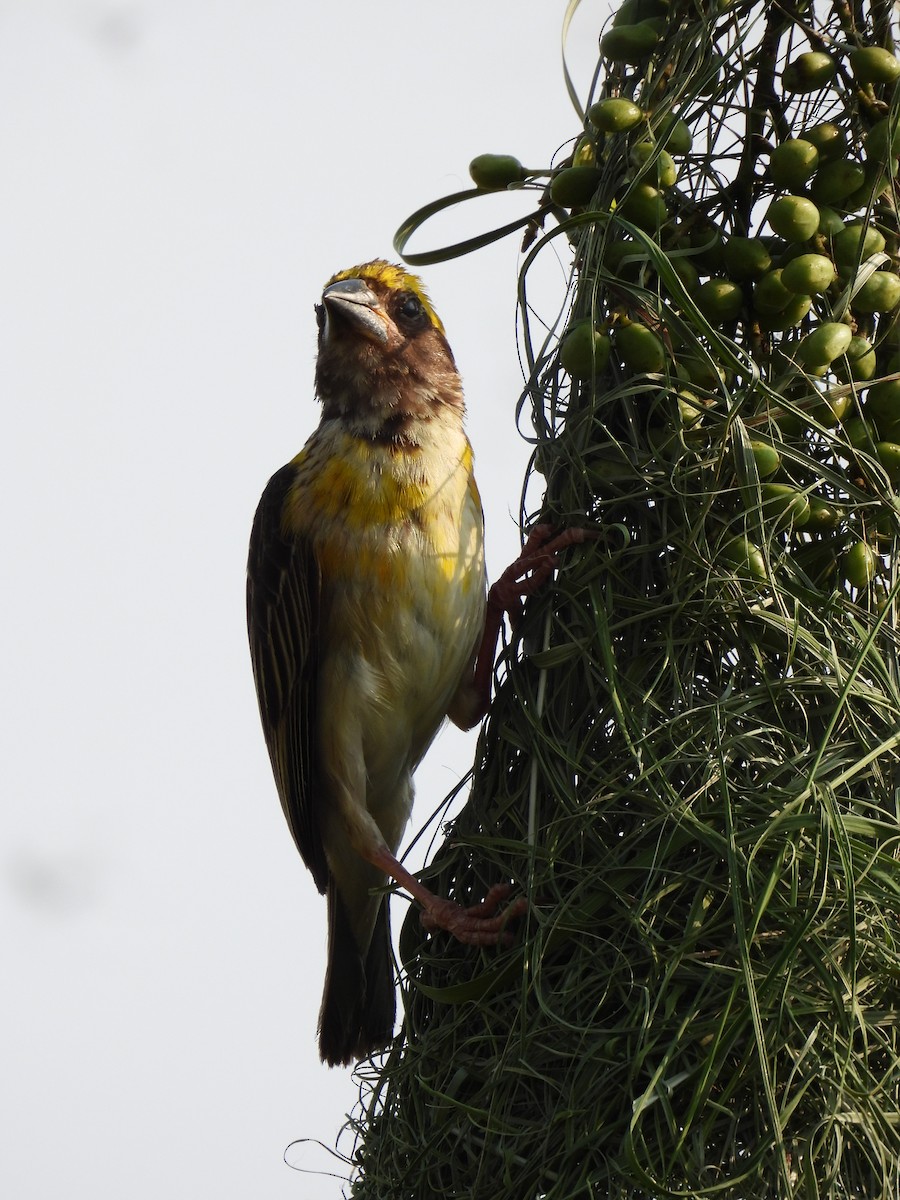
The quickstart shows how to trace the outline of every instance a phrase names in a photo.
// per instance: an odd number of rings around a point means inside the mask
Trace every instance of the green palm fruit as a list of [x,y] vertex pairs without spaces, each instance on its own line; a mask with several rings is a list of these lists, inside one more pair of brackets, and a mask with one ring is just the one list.
[[837,272],[830,258],[820,254],[810,253],[801,255],[791,260],[781,271],[781,282],[790,292],[808,295],[816,295],[826,291],[836,278]]
[[871,342],[865,337],[858,335],[853,335],[844,356],[834,360],[833,368],[838,378],[844,382],[865,382],[874,377],[877,369],[877,357]]
[[809,412],[811,420],[828,429],[833,428],[846,419],[853,408],[853,397],[851,393],[829,394],[822,396],[820,400],[812,406]]
[[761,485],[762,507],[763,518],[771,522],[779,529],[790,526],[801,528],[807,523],[810,513],[810,506],[807,496],[789,484],[766,482]]
[[787,288],[782,281],[783,269],[779,268],[767,273],[758,280],[754,289],[753,298],[753,306],[759,313],[774,314],[782,311],[793,298],[795,294],[792,290]]
[[550,186],[550,196],[554,203],[566,208],[579,207],[588,205],[592,199],[602,178],[602,172],[599,168],[587,166],[572,166],[561,170],[554,177]]
[[587,115],[592,124],[601,132],[617,133],[629,131],[639,124],[644,118],[644,111],[630,99],[620,97],[604,99],[591,105]]
[[635,372],[646,373],[658,373],[663,371],[666,361],[665,349],[660,337],[646,326],[636,322],[619,326],[615,330],[615,345],[625,365]]
[[858,589],[864,588],[871,582],[875,575],[877,566],[876,556],[865,541],[856,541],[843,555],[841,559],[841,565],[844,578],[854,587]]
[[769,163],[769,175],[777,187],[790,189],[800,188],[814,175],[819,164],[819,152],[811,142],[798,138],[791,138],[784,141],[772,151]]
[[824,322],[800,341],[796,351],[797,359],[806,367],[813,370],[829,366],[834,359],[846,353],[853,335],[849,325],[837,322]]
[[892,311],[900,302],[900,277],[890,271],[878,271],[873,273],[852,298],[853,311],[862,313],[882,313]]
[[673,187],[678,177],[678,170],[673,158],[667,151],[660,149],[652,141],[637,142],[630,150],[629,157],[641,177],[647,176],[661,188]]
[[809,504],[809,515],[805,527],[806,532],[826,532],[834,529],[840,521],[840,511],[834,505],[820,497],[811,494],[808,498]]
[[600,42],[601,53],[614,62],[622,62],[632,65],[638,65],[649,56],[659,41],[659,33],[650,20],[643,20],[636,23],[614,26],[603,35]]
[[606,333],[595,328],[590,320],[585,320],[577,323],[570,328],[563,339],[560,348],[560,362],[563,367],[574,379],[588,379],[601,373],[607,365],[610,357],[610,339]]
[[729,238],[723,249],[723,262],[725,270],[730,278],[739,281],[760,279],[771,268],[772,260],[768,247],[760,238],[738,237]]
[[810,188],[811,195],[817,205],[832,205],[840,202],[862,187],[865,182],[865,172],[861,164],[843,157],[826,163],[817,171]]
[[818,232],[827,237],[833,237],[844,230],[844,222],[838,213],[833,209],[827,206],[819,206],[820,219],[819,223]]
[[622,0],[613,17],[612,26],[632,25],[644,20],[665,17],[668,11],[668,0]]
[[763,312],[758,313],[758,322],[761,329],[776,332],[784,331],[799,325],[809,312],[812,306],[812,298],[807,295],[793,295],[784,308],[779,311],[771,313]]
[[502,190],[512,184],[523,181],[526,177],[525,169],[519,160],[511,155],[486,153],[476,156],[469,165],[469,173],[476,186],[488,190]]
[[659,124],[655,129],[657,141],[665,146],[670,154],[688,154],[692,146],[692,137],[690,129],[686,122],[670,113]]
[[662,191],[652,185],[638,182],[630,187],[618,208],[620,215],[640,228],[654,233],[669,217]]
[[820,217],[818,209],[809,199],[793,195],[786,195],[775,200],[769,207],[767,214],[768,222],[775,232],[790,242],[804,242],[817,233]]
[[894,83],[900,76],[900,61],[892,52],[880,47],[863,47],[851,51],[849,57],[851,68],[859,83]]
[[719,552],[720,557],[724,564],[734,569],[740,576],[761,581],[767,580],[768,576],[765,558],[759,546],[754,543],[744,536],[739,536],[730,539],[723,544]]
[[837,69],[835,62],[828,54],[818,51],[811,51],[800,54],[782,72],[782,85],[787,92],[806,93],[818,90],[826,86],[834,79]]
[[832,251],[839,270],[851,269],[871,256],[884,250],[885,240],[880,231],[865,222],[859,221],[850,224],[832,238]]
[[891,482],[895,484],[900,482],[900,445],[889,441],[878,441],[875,446],[876,453],[880,463],[884,468]]
[[865,144],[866,153],[869,158],[884,162],[900,157],[900,120],[895,116],[888,116],[875,123],[870,129],[866,137]]
[[696,305],[712,325],[720,325],[736,319],[740,314],[744,300],[742,288],[731,280],[720,278],[711,278],[700,285],[695,297]]
[[833,122],[824,122],[803,131],[801,135],[802,139],[814,145],[819,154],[820,161],[825,162],[842,157],[846,154],[848,146],[845,130]]
[[764,442],[756,441],[751,441],[750,446],[755,462],[756,468],[760,478],[765,478],[777,472],[781,465],[781,456],[774,446]]

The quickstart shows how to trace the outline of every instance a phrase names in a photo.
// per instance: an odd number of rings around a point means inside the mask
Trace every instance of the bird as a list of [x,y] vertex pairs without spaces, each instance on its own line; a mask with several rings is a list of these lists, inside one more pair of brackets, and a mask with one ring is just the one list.
[[478,947],[505,943],[510,920],[526,912],[524,897],[504,906],[512,890],[506,882],[491,887],[483,903],[466,908],[433,894],[395,857],[412,809],[414,772],[446,716],[464,730],[480,722],[489,704],[495,646],[505,612],[513,613],[556,567],[558,550],[579,537],[576,530],[554,537],[549,525],[533,530],[520,556],[488,590],[485,571],[483,514],[466,430],[463,388],[446,333],[421,280],[401,266],[376,258],[335,274],[327,283],[315,310],[319,330],[314,389],[321,406],[320,422],[302,450],[268,480],[253,521],[247,571],[247,616],[251,659],[265,740],[284,815],[302,859],[328,904],[327,968],[318,1024],[319,1055],[328,1066],[347,1065],[386,1046],[393,1037],[396,1009],[386,884],[392,878],[422,906],[422,925]]

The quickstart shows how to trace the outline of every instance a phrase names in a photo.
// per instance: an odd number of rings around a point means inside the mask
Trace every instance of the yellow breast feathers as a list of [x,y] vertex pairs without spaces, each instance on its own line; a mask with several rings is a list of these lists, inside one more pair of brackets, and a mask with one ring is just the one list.
[[[285,512],[286,527],[311,537],[326,581],[370,576],[375,584],[402,588],[414,581],[408,575],[425,567],[428,574],[437,573],[463,591],[483,587],[481,504],[472,473],[473,452],[462,431],[398,453],[391,445],[360,439],[334,427],[322,426],[295,460],[299,472]],[[410,561],[410,552],[420,561],[414,567]]]

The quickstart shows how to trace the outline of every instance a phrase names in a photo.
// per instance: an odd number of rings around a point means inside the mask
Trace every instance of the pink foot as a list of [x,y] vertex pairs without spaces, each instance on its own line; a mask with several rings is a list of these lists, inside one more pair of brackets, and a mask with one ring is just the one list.
[[511,944],[512,936],[506,925],[512,920],[527,913],[528,905],[524,897],[519,898],[505,909],[502,913],[498,913],[499,906],[506,900],[512,890],[509,884],[497,884],[490,889],[484,901],[480,904],[465,908],[449,900],[434,897],[433,903],[422,913],[421,922],[424,928],[430,932],[442,929],[464,944],[479,946],[506,945]]
[[451,717],[460,728],[469,729],[479,722],[489,708],[493,670],[498,639],[505,614],[509,615],[511,624],[516,627],[522,615],[525,600],[543,585],[557,566],[559,552],[571,545],[598,539],[601,535],[597,529],[571,528],[558,533],[548,524],[540,524],[531,531],[522,552],[489,589],[483,633],[477,652],[466,707]]
[[518,558],[506,569],[488,591],[488,611],[500,617],[506,612],[514,626],[521,616],[525,600],[539,590],[559,564],[558,553],[569,546],[596,539],[599,535],[597,531],[580,528],[570,528],[558,533],[548,524],[541,524],[532,529]]

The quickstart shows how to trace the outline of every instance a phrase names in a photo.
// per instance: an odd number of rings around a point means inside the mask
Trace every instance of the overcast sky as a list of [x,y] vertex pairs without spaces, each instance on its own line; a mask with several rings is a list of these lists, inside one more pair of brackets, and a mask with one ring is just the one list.
[[[0,378],[3,400],[2,542],[4,551],[0,931],[3,947],[0,1193],[11,1200],[296,1197],[337,1200],[341,1183],[293,1172],[281,1157],[294,1138],[332,1143],[357,1094],[351,1073],[319,1065],[314,1034],[323,973],[325,910],[285,828],[265,753],[247,656],[243,596],[247,538],[255,505],[268,476],[299,449],[319,417],[312,393],[316,299],[332,272],[391,251],[393,230],[418,205],[468,185],[467,162],[480,151],[506,151],[537,167],[578,130],[563,84],[558,47],[565,0],[338,1],[266,0],[0,0]],[[488,527],[489,570],[495,577],[519,546],[514,520],[527,453],[512,419],[521,382],[514,340],[518,237],[481,254],[423,272],[463,373]],[[419,773],[415,829],[469,768],[475,736],[446,732]],[[418,238],[421,250],[524,212],[522,198],[505,197],[455,214]],[[605,0],[587,0],[574,28],[573,66],[586,96]],[[563,268],[547,271],[548,316],[563,295]],[[290,1161],[328,1170],[326,1154],[288,1150]]]

